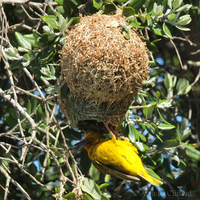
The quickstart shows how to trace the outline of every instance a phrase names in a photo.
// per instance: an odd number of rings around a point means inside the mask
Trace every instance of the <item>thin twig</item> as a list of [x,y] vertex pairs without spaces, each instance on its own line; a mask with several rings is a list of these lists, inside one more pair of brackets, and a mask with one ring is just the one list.
[[174,47],[175,50],[179,61],[182,69],[183,69],[183,66],[181,58],[178,50],[174,42],[172,42],[174,41],[170,39],[170,41]]
[[2,174],[5,174],[3,175],[7,178],[5,179],[10,179],[10,183],[11,182],[23,193],[26,198],[26,199],[31,200],[31,197],[29,195],[18,182],[11,178],[7,172],[3,169],[4,168],[0,166],[0,170]]
[[[55,192],[49,188],[41,183],[33,176],[24,169],[23,165],[20,164],[11,153],[9,153],[11,158],[12,158],[14,163],[19,167],[21,171],[28,175],[33,181],[39,185],[44,187],[50,191],[53,192]],[[7,150],[4,146],[0,144],[1,147],[6,151]]]
[[25,73],[28,77],[34,86],[34,88],[35,86],[40,95],[43,100],[45,99],[45,98],[37,83],[36,84],[36,80],[35,82],[31,74],[28,70],[27,68],[23,68],[23,69]]
[[[9,79],[11,83],[11,89],[13,93],[14,97],[15,104],[16,106],[18,104],[19,106],[18,101],[18,97],[16,93],[16,91],[14,85],[15,85],[14,82],[12,74],[10,70],[9,71],[9,66],[10,66],[5,54],[4,49],[2,49],[2,53],[4,62],[5,64],[5,68],[7,71]],[[20,112],[17,108],[16,112],[18,125],[19,125],[19,129],[25,144],[26,144],[25,136],[23,132],[23,129],[21,123],[20,116]],[[25,161],[26,154],[25,152],[28,150],[28,149],[27,145],[22,151],[21,161],[24,158]]]
[[29,19],[35,21],[36,20],[37,21],[41,19],[39,18],[35,18],[31,17],[24,7],[25,6],[21,5],[20,6],[25,13]]
[[195,85],[198,81],[200,77],[200,68],[199,71],[193,83],[189,85],[191,85],[191,87]]
[[41,181],[43,181],[44,177],[45,169],[46,171],[47,162],[49,158],[49,147],[50,149],[49,142],[49,131],[50,125],[52,121],[53,116],[55,113],[56,108],[56,104],[55,103],[53,111],[49,120],[49,116],[47,113],[47,130],[46,128],[47,133],[46,137],[47,145],[47,151],[43,164],[43,168],[42,172]]
[[10,102],[13,106],[15,108],[25,117],[26,117],[30,124],[31,124],[32,128],[32,134],[30,142],[29,140],[29,145],[32,141],[36,136],[36,129],[35,129],[37,125],[36,125],[34,121],[30,116],[21,106],[21,105],[14,100],[12,99],[10,95],[5,95],[4,91],[0,88],[0,96],[1,96],[6,100]]
[[6,181],[6,189],[4,195],[4,200],[7,200],[8,193],[11,193],[9,191],[9,187],[11,179],[9,178],[7,178]]
[[[23,5],[24,4],[31,5],[29,6],[42,7],[45,5],[42,3],[36,2],[32,2],[29,0],[1,0],[1,3],[4,4],[12,4],[13,6],[17,4]],[[52,6],[56,6],[59,4],[56,2],[50,2],[49,4]]]

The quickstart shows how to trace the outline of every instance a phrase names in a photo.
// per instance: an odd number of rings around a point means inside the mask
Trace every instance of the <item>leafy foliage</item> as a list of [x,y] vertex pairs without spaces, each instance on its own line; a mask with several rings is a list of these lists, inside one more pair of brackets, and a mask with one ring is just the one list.
[[[44,5],[41,1],[23,1],[16,5],[14,0],[12,5],[3,0],[0,14],[1,24],[0,95],[0,168],[1,172],[0,181],[0,199],[77,199],[81,198],[86,199],[146,199],[199,199],[200,169],[199,128],[199,75],[193,65],[199,66],[198,60],[193,60],[185,53],[191,50],[187,45],[196,46],[188,37],[194,32],[200,30],[200,19],[198,14],[199,4],[192,0],[119,0],[109,1],[95,0],[91,1],[79,0],[65,0],[45,1]],[[143,162],[148,168],[149,173],[153,173],[153,169],[162,179],[165,185],[158,187],[149,187],[144,183],[124,182],[109,175],[101,174],[91,163],[85,150],[72,147],[75,142],[82,139],[82,134],[68,124],[57,105],[57,91],[61,89],[61,94],[63,98],[69,90],[57,84],[60,78],[59,53],[65,41],[65,36],[69,27],[79,22],[79,12],[83,15],[98,12],[102,12],[106,14],[113,14],[120,8],[129,23],[124,28],[128,36],[128,32],[130,28],[136,29],[141,36],[145,40],[150,51],[150,61],[151,67],[150,78],[144,82],[144,86],[135,98],[126,115],[120,133],[128,137],[138,149]],[[190,26],[191,19],[196,22],[194,26]],[[198,49],[200,46],[200,42],[196,41]]]

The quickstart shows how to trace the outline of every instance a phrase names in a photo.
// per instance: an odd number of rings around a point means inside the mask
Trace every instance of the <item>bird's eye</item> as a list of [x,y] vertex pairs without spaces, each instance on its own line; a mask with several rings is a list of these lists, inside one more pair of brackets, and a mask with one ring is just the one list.
[[88,144],[89,143],[92,141],[92,138],[88,138],[85,142]]

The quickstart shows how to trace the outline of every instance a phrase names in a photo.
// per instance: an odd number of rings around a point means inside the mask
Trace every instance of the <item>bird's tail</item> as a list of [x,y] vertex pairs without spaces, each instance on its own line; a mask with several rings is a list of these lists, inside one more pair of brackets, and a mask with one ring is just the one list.
[[151,176],[150,177],[152,181],[148,180],[152,185],[159,186],[160,183],[162,186],[163,182]]
[[162,186],[163,182],[153,177],[146,172],[144,176],[140,175],[140,177],[152,184],[152,185],[159,186],[160,183]]

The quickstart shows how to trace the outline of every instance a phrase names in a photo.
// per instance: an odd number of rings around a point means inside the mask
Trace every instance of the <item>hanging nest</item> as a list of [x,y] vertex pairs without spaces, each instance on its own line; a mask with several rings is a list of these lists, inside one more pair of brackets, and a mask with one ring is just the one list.
[[[111,116],[112,122],[116,125],[121,125],[125,114],[133,99],[142,85],[142,81],[147,78],[149,73],[148,58],[148,52],[145,45],[135,31],[127,27],[125,18],[119,15],[105,15],[97,13],[91,16],[86,16],[81,18],[80,23],[76,24],[70,31],[66,39],[66,42],[61,52],[61,71],[62,79],[61,83],[66,85],[70,91],[64,98],[60,98],[60,105],[63,112],[73,126],[81,130],[89,131],[98,129],[102,126],[102,121],[107,121]],[[130,39],[126,39],[127,35]]]

